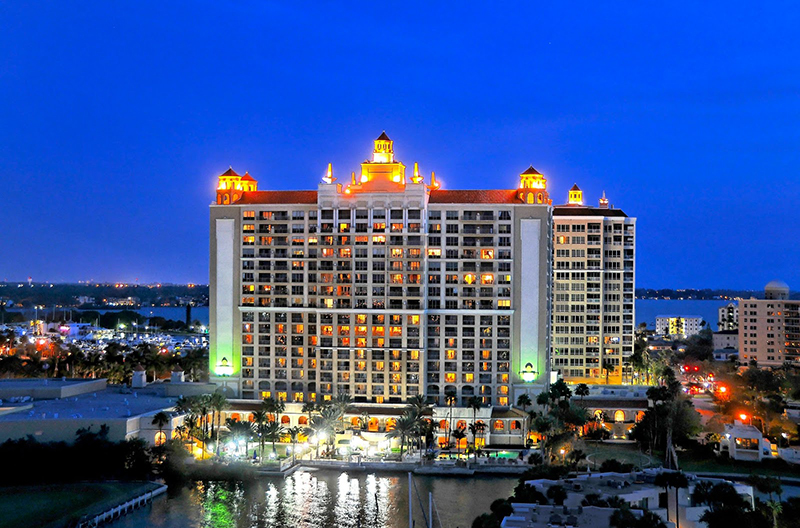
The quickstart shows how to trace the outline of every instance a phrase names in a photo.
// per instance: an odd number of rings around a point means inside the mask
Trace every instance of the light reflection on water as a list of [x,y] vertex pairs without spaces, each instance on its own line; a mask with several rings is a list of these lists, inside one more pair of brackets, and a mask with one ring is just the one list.
[[[406,475],[351,473],[336,471],[299,471],[285,479],[271,478],[248,484],[220,482],[199,483],[172,496],[155,500],[151,507],[133,513],[110,526],[114,528],[263,528],[403,528],[408,526],[408,488]],[[415,476],[414,517],[417,528],[426,526],[422,511],[428,505],[428,492],[432,491],[444,528],[469,527],[476,516],[489,511],[492,500],[509,497],[517,481],[514,477],[483,478],[437,477]]]

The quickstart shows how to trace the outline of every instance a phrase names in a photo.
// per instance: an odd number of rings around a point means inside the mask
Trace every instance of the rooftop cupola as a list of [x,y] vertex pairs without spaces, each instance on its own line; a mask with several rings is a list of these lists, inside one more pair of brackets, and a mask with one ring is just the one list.
[[394,163],[393,142],[384,131],[374,142],[374,149],[372,163]]
[[242,177],[237,173],[231,167],[218,177],[217,198],[216,203],[222,205],[232,204],[238,202],[242,197],[243,193],[257,190],[257,182],[247,171]]
[[520,174],[520,182],[518,196],[523,203],[530,204],[551,204],[552,202],[546,190],[546,178],[531,165],[524,172]]
[[568,204],[573,205],[583,205],[583,201],[582,192],[578,186],[575,183],[569,191],[568,198]]

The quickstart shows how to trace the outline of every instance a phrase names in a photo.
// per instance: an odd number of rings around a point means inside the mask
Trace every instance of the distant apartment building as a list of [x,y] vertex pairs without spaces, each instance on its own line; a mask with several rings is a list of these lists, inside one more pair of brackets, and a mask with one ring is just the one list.
[[669,337],[675,339],[684,339],[697,334],[703,329],[703,318],[699,316],[682,316],[660,315],[656,317],[656,334]]
[[755,359],[759,366],[779,366],[785,363],[800,363],[800,301],[789,301],[789,287],[784,282],[776,280],[767,284],[765,288],[765,299],[750,299],[741,301],[740,310],[739,343],[740,359],[744,364]]
[[[263,191],[252,176],[228,170],[219,177],[216,201],[210,208],[210,378],[231,397],[255,401],[267,397],[296,402],[329,400],[338,393],[349,393],[357,403],[398,404],[421,394],[442,406],[451,392],[461,406],[474,395],[491,406],[511,406],[518,393],[539,391],[547,381],[550,338],[552,208],[544,176],[530,166],[515,183],[516,188],[496,190],[445,190],[432,174],[426,183],[415,162],[412,174],[394,156],[393,143],[384,132],[375,142],[371,159],[362,163],[359,170],[338,182],[330,165],[316,190]],[[602,251],[604,227],[609,247],[619,252],[613,272],[614,292],[630,293],[630,332],[632,336],[633,271],[624,267],[624,219],[606,224],[600,214],[587,235],[596,238]],[[622,307],[616,330],[615,357],[622,356]],[[599,274],[592,284],[602,284]]]
[[629,374],[628,358],[633,354],[634,334],[634,315],[636,220],[619,209],[611,208],[604,192],[597,208],[584,205],[582,192],[576,184],[570,189],[567,204],[555,206],[553,210],[554,238],[553,249],[552,367],[568,382],[605,383],[607,373],[609,381],[619,382]]
[[739,320],[739,309],[737,303],[731,302],[719,308],[718,313],[718,331],[734,330],[738,330]]

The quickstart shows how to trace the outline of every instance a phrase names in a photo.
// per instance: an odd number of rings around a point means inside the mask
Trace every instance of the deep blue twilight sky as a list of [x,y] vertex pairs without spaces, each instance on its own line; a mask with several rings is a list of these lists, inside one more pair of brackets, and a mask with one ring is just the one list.
[[760,288],[773,277],[800,288],[800,14],[797,2],[669,2],[659,6],[651,2],[472,2],[348,2],[348,9],[329,3],[242,1],[171,2],[5,2],[0,5],[0,178],[3,185],[0,280],[127,280],[207,283],[208,211],[218,175],[229,167],[255,175],[261,189],[315,188],[329,161],[344,180],[371,151],[372,141],[384,128],[394,141],[396,155],[410,167],[416,160],[427,175],[433,169],[449,188],[514,188],[520,172],[531,163],[548,177],[551,196],[560,204],[576,181],[592,204],[604,188],[613,204],[638,218],[637,286],[648,287],[713,287]]

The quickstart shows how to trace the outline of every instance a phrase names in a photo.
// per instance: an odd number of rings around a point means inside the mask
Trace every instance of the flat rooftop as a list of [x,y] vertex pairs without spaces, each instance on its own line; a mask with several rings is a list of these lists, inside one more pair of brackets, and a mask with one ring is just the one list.
[[592,506],[565,509],[561,506],[512,503],[514,513],[503,520],[501,524],[501,528],[547,528],[553,526],[571,526],[602,527],[609,526],[610,515],[614,512],[614,508],[603,508]]
[[[169,408],[177,402],[177,397],[166,397],[164,387],[147,387],[143,389],[129,389],[117,387],[112,387],[71,397],[42,400],[36,400],[18,405],[20,410],[0,415],[0,423],[24,420],[49,420],[78,418],[101,419],[124,419]],[[8,410],[11,405],[3,409]]]
[[617,495],[622,497],[633,494],[655,490],[654,483],[655,475],[644,473],[607,473],[584,474],[574,478],[555,480],[543,479],[529,480],[524,483],[535,487],[544,493],[553,485],[563,486],[568,493],[583,496],[590,494],[598,494],[603,497]]
[[26,389],[44,387],[61,387],[77,385],[95,381],[91,379],[51,378],[20,378],[18,379],[0,379],[0,390],[5,389],[13,390],[18,389]]

